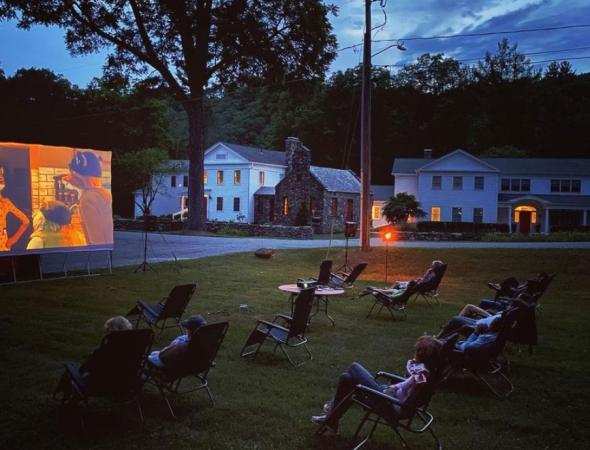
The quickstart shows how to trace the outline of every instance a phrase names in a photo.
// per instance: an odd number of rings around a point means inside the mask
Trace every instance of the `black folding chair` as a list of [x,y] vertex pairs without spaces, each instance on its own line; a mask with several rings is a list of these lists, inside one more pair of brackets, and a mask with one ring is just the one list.
[[[166,362],[164,367],[160,368],[148,362],[149,382],[156,386],[167,405],[172,418],[177,418],[165,393],[184,394],[196,391],[205,388],[213,407],[214,400],[209,388],[207,378],[209,371],[214,364],[214,360],[223,341],[229,327],[229,322],[220,322],[199,327],[191,336],[187,348],[178,357]],[[179,390],[182,380],[193,381],[193,377],[197,382],[185,389]]]
[[423,282],[419,281],[416,286],[415,295],[414,299],[421,297],[429,304],[433,303],[440,304],[438,297],[439,297],[438,288],[446,272],[447,268],[447,264],[442,264],[436,265],[433,269],[436,275],[432,278]]
[[364,271],[368,264],[364,262],[356,265],[350,273],[340,272],[335,274],[331,273],[330,278],[329,285],[336,288],[340,288],[345,287],[352,288],[356,280],[360,274]]
[[374,302],[367,315],[368,318],[376,306],[380,305],[377,314],[379,314],[383,308],[386,308],[390,313],[393,318],[396,318],[396,313],[400,313],[405,319],[406,315],[405,309],[409,300],[415,293],[416,286],[410,282],[405,290],[404,290],[397,295],[391,295],[391,292],[372,287],[368,287],[358,296],[361,297],[368,295],[372,295],[374,299]]
[[[112,332],[104,337],[99,348],[81,366],[71,363],[65,364],[65,372],[53,395],[54,399],[59,401],[63,404],[77,405],[82,404],[88,408],[90,398],[95,397],[108,398],[118,403],[136,402],[141,422],[143,423],[143,414],[140,402],[141,390],[145,381],[143,374],[142,367],[153,342],[154,334],[151,329],[137,329]],[[83,415],[79,416],[84,428]]]
[[[308,354],[308,360],[312,360],[312,355],[307,345],[307,339],[305,335],[309,320],[310,313],[313,305],[315,291],[315,287],[302,289],[295,301],[295,308],[292,316],[281,314],[277,314],[272,322],[264,320],[258,320],[256,325],[249,336],[240,353],[241,358],[249,356],[256,357],[263,343],[268,340],[275,344],[274,351],[279,347],[293,367],[298,367],[306,362],[305,360],[296,364],[285,349],[290,348],[303,347]],[[283,322],[283,326],[276,322],[280,320]],[[249,348],[255,346],[253,350],[246,350]]]
[[[193,296],[196,289],[196,284],[191,284],[179,285],[174,287],[168,296],[156,304],[149,304],[142,300],[137,301],[136,305],[126,316],[137,315],[136,328],[142,320],[146,322],[149,327],[154,327],[162,331],[167,328],[178,327],[181,331],[180,322],[189,302]],[[169,320],[173,323],[167,326]]]
[[321,264],[320,263],[320,268],[317,280],[317,284],[324,285],[328,286],[330,282],[331,272],[333,263],[332,260],[323,260]]

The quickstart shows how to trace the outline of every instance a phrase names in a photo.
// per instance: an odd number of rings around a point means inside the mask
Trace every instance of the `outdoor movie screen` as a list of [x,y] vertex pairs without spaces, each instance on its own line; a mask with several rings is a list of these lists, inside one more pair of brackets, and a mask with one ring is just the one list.
[[29,254],[83,250],[113,250],[113,231],[111,181],[111,152],[63,147],[9,143],[0,143],[0,257]]

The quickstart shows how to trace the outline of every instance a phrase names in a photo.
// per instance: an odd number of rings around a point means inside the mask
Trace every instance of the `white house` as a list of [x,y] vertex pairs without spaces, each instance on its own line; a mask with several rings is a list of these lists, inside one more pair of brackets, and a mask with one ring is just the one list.
[[431,159],[431,150],[425,149],[425,158],[396,158],[391,172],[394,177],[394,193],[406,192],[414,195],[428,216],[422,220],[439,221],[454,221],[507,224],[513,231],[528,232],[548,232],[554,226],[567,226],[590,225],[590,159],[526,158],[479,158],[459,149],[437,159]]
[[[286,165],[284,152],[280,151],[262,149],[220,142],[211,146],[205,151],[204,172],[205,201],[207,206],[207,220],[254,222],[254,193],[262,187],[274,187],[284,176]],[[188,160],[171,160],[164,169],[162,176],[162,184],[151,207],[151,214],[156,215],[175,214],[185,209],[188,196]],[[136,193],[136,200],[140,203],[141,194]],[[140,209],[136,206],[136,216],[141,215]]]
[[389,223],[383,216],[383,210],[386,204],[394,194],[394,189],[393,185],[371,185],[370,189],[372,198],[371,214],[372,224],[373,227],[377,228],[389,225]]

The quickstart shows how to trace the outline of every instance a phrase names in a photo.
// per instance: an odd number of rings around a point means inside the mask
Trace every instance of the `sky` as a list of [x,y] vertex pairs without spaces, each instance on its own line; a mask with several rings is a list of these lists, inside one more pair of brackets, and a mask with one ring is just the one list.
[[[534,62],[566,58],[587,58],[570,60],[577,73],[590,72],[590,27],[474,37],[415,40],[411,38],[518,30],[577,25],[590,25],[590,1],[586,0],[380,0],[386,4],[382,9],[380,1],[373,2],[373,55],[392,43],[380,40],[401,39],[407,50],[403,52],[393,48],[384,51],[372,59],[375,65],[396,65],[412,62],[423,53],[441,53],[472,64],[489,52],[493,53],[499,40],[506,37]],[[70,56],[65,48],[62,29],[37,26],[27,31],[17,29],[15,22],[0,22],[0,66],[8,76],[23,67],[49,68],[80,86],[85,86],[93,78],[101,75],[106,53],[77,57]],[[339,9],[338,16],[330,18],[341,49],[330,71],[344,70],[357,65],[361,60],[362,47],[342,49],[362,42],[364,26],[364,0],[331,0]],[[534,67],[544,67],[547,63],[541,63]],[[388,18],[383,26],[385,16],[383,10]]]

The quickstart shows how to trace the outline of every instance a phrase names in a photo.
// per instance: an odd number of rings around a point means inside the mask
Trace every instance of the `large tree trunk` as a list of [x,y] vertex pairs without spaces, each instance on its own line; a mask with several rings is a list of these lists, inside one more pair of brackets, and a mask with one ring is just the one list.
[[206,210],[203,206],[204,190],[203,179],[204,181],[204,118],[203,95],[203,90],[202,88],[195,92],[191,92],[191,97],[186,104],[185,109],[188,117],[189,135],[189,172],[188,195],[188,219],[189,229],[194,230],[203,230],[204,226]]

